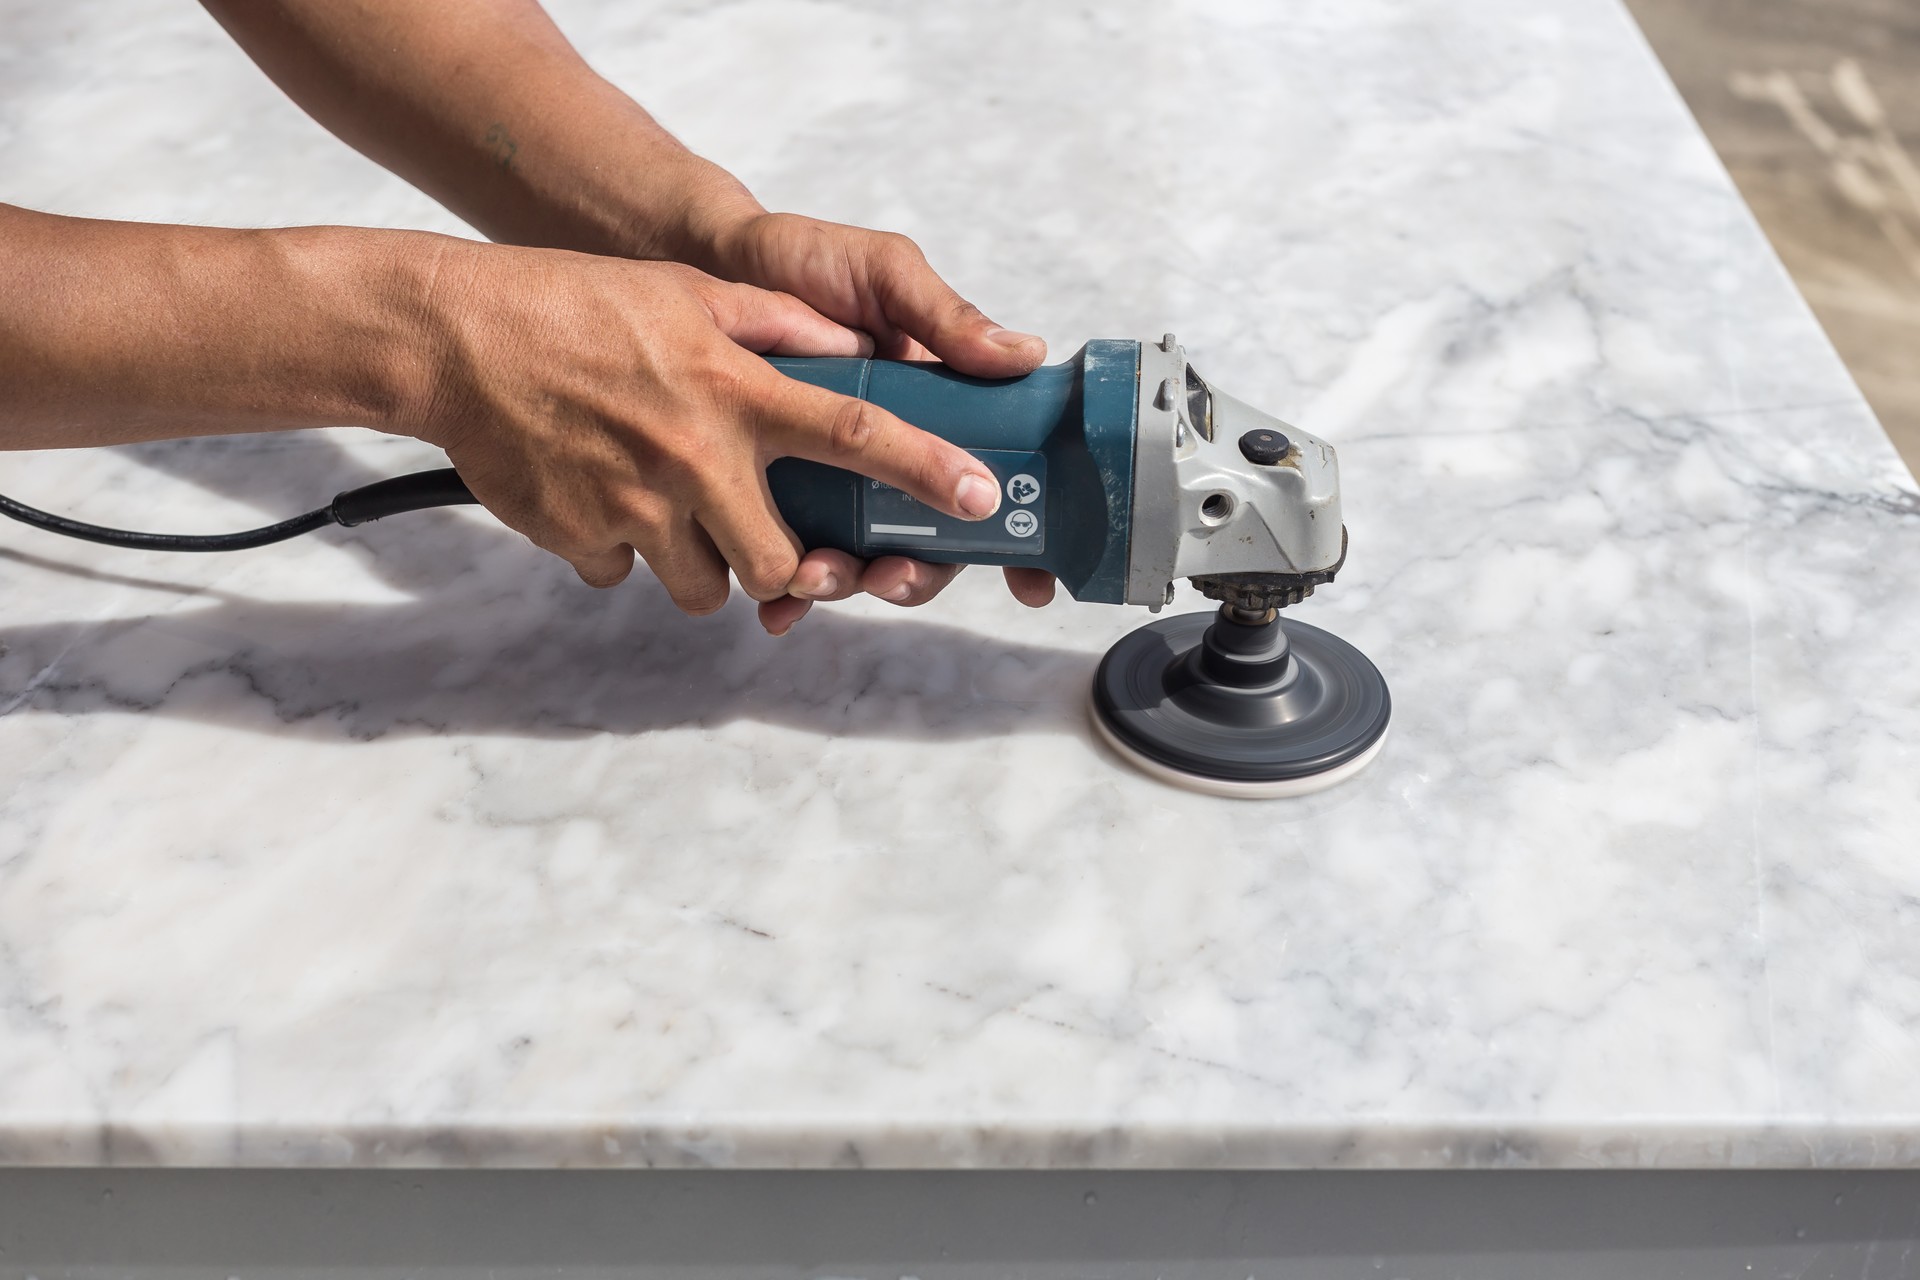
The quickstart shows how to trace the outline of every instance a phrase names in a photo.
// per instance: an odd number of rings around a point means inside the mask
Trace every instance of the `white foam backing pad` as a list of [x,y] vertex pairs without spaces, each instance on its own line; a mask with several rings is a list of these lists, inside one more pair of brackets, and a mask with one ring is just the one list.
[[1391,733],[1390,727],[1360,756],[1320,773],[1304,777],[1265,782],[1219,779],[1183,772],[1142,754],[1121,740],[1099,714],[1090,692],[1087,707],[1090,720],[1101,739],[1120,756],[1146,774],[1181,789],[1224,798],[1253,800],[1299,797],[1326,790],[1360,773],[1381,753]]

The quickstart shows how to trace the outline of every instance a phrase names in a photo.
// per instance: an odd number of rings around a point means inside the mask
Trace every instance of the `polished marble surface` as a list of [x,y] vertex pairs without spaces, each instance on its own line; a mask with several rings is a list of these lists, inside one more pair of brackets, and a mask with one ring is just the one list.
[[[1368,651],[1395,686],[1395,736],[1369,774],[1304,802],[1236,803],[1173,791],[1135,775],[1094,745],[1081,704],[1096,656],[1144,613],[1068,603],[1026,613],[977,570],[917,614],[870,602],[818,612],[784,641],[759,634],[745,605],[692,622],[645,581],[599,595],[477,512],[430,513],[229,559],[165,559],[0,531],[0,1161],[19,1163],[874,1166],[1572,1166],[1902,1164],[1920,1152],[1920,496],[1625,13],[1592,0],[943,6],[786,0],[617,6],[557,7],[594,62],[775,205],[905,230],[993,314],[1055,343],[1176,331],[1219,385],[1338,444],[1354,549],[1343,579],[1300,611]],[[0,0],[0,180],[10,201],[73,213],[253,224],[330,221],[453,228],[448,216],[322,135],[185,4]],[[432,461],[410,443],[318,434],[0,459],[0,491],[82,516],[180,529],[229,527],[301,509],[347,485]]]

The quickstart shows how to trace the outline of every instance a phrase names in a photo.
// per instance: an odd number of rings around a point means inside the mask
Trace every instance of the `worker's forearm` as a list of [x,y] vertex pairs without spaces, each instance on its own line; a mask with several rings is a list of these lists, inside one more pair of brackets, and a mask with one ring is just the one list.
[[626,95],[592,71],[532,0],[233,0],[203,0],[209,10],[281,88],[338,137],[423,189],[494,240],[644,258],[674,259],[710,269],[713,244],[729,226],[762,210],[742,186],[723,170],[691,154]]
[[421,233],[328,228],[243,231],[64,218],[0,205],[0,449],[74,447],[170,437],[341,424],[401,430],[433,396],[434,368],[427,311],[441,246],[459,243]]

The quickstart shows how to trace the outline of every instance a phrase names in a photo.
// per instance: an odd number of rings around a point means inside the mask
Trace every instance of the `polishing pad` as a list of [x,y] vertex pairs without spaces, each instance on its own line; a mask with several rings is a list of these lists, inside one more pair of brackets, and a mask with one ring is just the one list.
[[1378,669],[1351,644],[1317,627],[1280,618],[1248,624],[1221,612],[1180,615],[1149,624],[1124,637],[1104,656],[1094,679],[1091,701],[1094,725],[1112,748],[1148,773],[1179,786],[1224,797],[1269,798],[1303,795],[1330,787],[1362,770],[1383,747],[1391,709],[1390,694]]

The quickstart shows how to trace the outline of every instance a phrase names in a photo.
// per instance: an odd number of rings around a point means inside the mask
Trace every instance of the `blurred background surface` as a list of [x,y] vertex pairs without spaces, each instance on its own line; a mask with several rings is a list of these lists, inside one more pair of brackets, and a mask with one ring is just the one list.
[[1634,14],[1910,467],[1920,473],[1920,0],[1627,0]]

